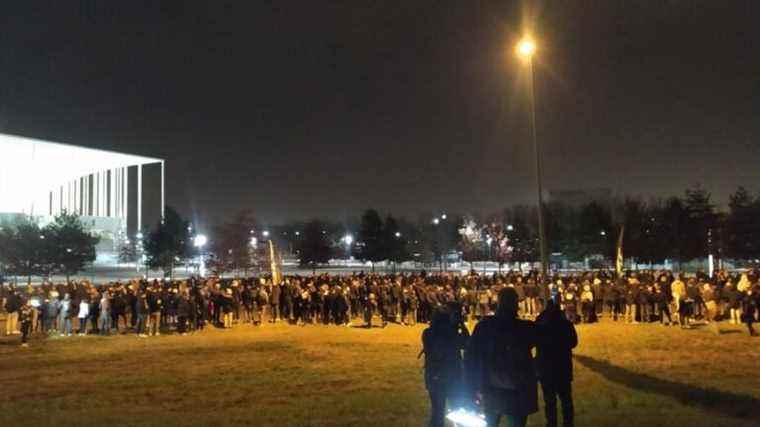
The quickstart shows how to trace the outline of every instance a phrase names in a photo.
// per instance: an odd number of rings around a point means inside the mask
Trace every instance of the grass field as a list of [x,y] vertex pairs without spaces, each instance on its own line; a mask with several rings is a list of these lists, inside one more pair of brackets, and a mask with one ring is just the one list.
[[[421,362],[417,358],[422,327],[408,328],[394,325],[370,330],[331,326],[296,327],[277,324],[256,328],[246,325],[229,331],[212,330],[184,337],[169,335],[145,339],[133,336],[77,337],[33,341],[28,349],[18,347],[18,338],[0,340],[0,426],[42,425],[71,426],[153,425],[358,426],[423,426],[427,422],[428,400],[422,381]],[[607,323],[579,327],[580,344],[576,352],[575,400],[578,426],[737,426],[760,425],[760,339],[752,339],[737,328],[717,335],[705,329],[684,331],[655,325],[630,325]],[[537,413],[528,420],[531,426],[544,425],[543,416]]]

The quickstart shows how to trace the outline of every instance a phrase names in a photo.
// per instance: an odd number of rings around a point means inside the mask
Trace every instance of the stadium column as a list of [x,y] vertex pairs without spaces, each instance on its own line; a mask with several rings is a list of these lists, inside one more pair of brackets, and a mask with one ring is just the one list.
[[161,220],[163,221],[164,217],[165,205],[165,163],[162,159],[161,164]]
[[128,202],[127,204],[128,198],[127,196],[128,192],[128,167],[124,167],[122,173],[123,173],[122,186],[122,212],[125,222],[128,215]]

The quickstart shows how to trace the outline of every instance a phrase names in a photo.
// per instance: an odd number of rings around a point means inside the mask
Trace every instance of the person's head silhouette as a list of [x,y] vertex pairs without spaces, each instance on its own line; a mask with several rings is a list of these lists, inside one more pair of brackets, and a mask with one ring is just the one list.
[[511,287],[507,287],[502,289],[499,293],[498,298],[498,304],[497,315],[501,316],[514,317],[517,315],[518,309],[518,296],[514,288]]

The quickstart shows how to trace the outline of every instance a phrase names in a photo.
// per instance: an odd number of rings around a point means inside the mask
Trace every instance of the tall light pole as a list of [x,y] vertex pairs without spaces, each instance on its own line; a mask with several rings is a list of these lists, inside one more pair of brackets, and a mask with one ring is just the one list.
[[532,38],[525,36],[518,44],[516,50],[518,55],[527,66],[529,75],[530,102],[531,106],[531,135],[534,148],[536,180],[537,193],[539,240],[542,273],[545,278],[548,270],[548,261],[543,208],[542,172],[541,165],[541,159],[539,145],[537,138],[535,104],[535,95],[533,65],[532,59],[536,49],[536,45]]

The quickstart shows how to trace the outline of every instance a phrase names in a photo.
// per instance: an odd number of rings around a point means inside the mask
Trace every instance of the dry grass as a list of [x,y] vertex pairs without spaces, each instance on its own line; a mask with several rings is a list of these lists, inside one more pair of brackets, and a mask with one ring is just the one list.
[[[421,362],[416,359],[422,327],[363,330],[342,327],[266,325],[260,328],[241,326],[231,331],[212,330],[189,336],[164,336],[140,340],[134,336],[65,338],[33,341],[30,348],[22,349],[5,339],[0,342],[0,426],[35,425],[77,426],[90,425],[166,425],[347,426],[421,426],[426,424],[428,399],[421,380]],[[747,426],[760,420],[760,379],[757,374],[760,340],[748,338],[744,333],[728,333],[717,336],[706,330],[685,331],[653,325],[603,324],[579,327],[581,343],[577,351],[575,389],[578,426]],[[544,425],[539,413],[529,419],[532,426]]]

